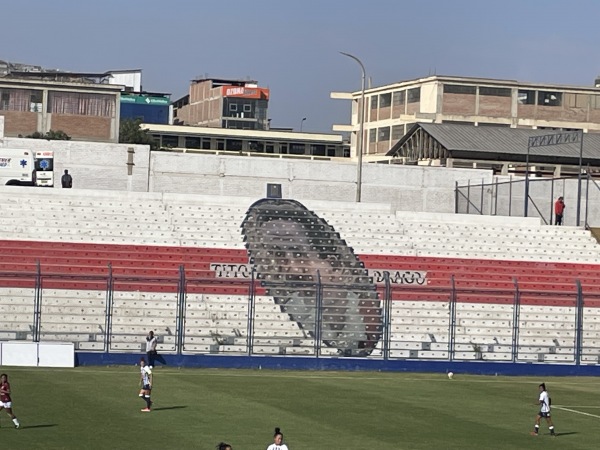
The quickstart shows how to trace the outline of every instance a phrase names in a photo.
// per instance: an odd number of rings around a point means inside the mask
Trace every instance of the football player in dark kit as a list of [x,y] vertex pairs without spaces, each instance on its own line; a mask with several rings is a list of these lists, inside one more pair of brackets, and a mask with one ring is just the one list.
[[12,420],[14,424],[17,429],[21,426],[17,418],[14,414],[12,408],[11,390],[7,374],[0,374],[0,410],[5,409],[7,413]]

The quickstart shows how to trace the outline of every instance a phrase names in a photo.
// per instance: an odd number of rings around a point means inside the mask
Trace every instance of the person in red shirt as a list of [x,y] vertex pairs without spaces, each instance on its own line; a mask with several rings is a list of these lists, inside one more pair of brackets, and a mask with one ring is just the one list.
[[555,219],[555,225],[562,225],[564,209],[565,209],[565,204],[562,196],[556,200],[556,201],[554,205]]
[[20,427],[20,423],[14,414],[12,410],[12,403],[11,396],[10,385],[8,381],[8,376],[5,374],[0,374],[0,410],[5,409],[7,413],[11,418],[14,424],[17,429]]

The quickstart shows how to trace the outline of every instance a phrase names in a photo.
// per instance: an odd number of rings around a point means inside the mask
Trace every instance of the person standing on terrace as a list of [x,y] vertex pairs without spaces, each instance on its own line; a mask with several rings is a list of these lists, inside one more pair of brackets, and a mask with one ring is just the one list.
[[555,225],[559,225],[559,226],[563,225],[563,217],[565,206],[565,204],[562,196],[561,195],[556,201],[554,205],[555,219]]

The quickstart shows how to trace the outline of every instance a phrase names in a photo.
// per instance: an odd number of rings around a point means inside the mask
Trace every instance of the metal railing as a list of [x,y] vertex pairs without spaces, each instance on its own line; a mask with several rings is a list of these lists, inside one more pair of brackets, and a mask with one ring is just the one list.
[[[568,225],[576,225],[575,206],[580,202],[577,198],[577,178],[529,178],[529,189],[526,189],[526,180],[522,177],[495,177],[492,182],[479,182],[469,180],[466,184],[455,183],[455,212],[463,214],[490,215],[523,217],[526,209],[528,217],[538,217],[546,224],[552,224],[554,220],[554,201],[560,196],[564,197],[569,209],[564,219]],[[585,197],[581,202],[587,205],[592,194],[586,188]],[[600,218],[590,215],[590,219],[600,223]],[[587,177],[589,183],[593,179],[589,173]],[[588,217],[588,209],[586,205],[585,210],[585,216]],[[526,200],[530,208],[524,208]],[[600,194],[596,197],[600,199]]]
[[34,273],[0,273],[0,310],[4,311],[2,338],[36,342],[50,340],[73,341],[79,351],[138,352],[143,350],[142,341],[148,329],[155,329],[162,338],[162,351],[176,354],[201,353],[254,354],[367,357],[382,359],[479,360],[518,362],[558,362],[578,364],[598,363],[600,352],[600,294],[587,293],[578,280],[567,290],[522,290],[517,280],[491,289],[458,287],[461,280],[454,275],[439,288],[421,284],[406,284],[384,272],[382,283],[373,286],[377,293],[365,298],[357,286],[326,283],[319,278],[312,282],[282,284],[292,292],[305,294],[285,299],[266,294],[265,287],[253,276],[249,279],[188,279],[183,265],[177,277],[119,277],[108,265],[106,275],[68,275],[44,273],[39,265]]

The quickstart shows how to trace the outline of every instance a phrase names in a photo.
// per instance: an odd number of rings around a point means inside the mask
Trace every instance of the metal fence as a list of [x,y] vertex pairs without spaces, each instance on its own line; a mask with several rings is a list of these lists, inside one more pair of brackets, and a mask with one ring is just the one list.
[[[387,271],[370,294],[356,293],[354,286],[316,281],[270,284],[271,294],[267,296],[265,282],[257,279],[188,279],[182,266],[178,277],[118,277],[108,267],[106,276],[67,275],[43,273],[38,265],[37,273],[0,273],[0,308],[4,316],[1,333],[3,338],[36,342],[48,340],[74,342],[78,351],[118,352],[143,352],[143,336],[151,328],[160,336],[162,352],[176,354],[213,353],[255,355],[303,355],[317,357],[366,357],[379,359],[474,360],[587,364],[598,364],[600,353],[600,296],[585,293],[578,281],[565,291],[534,291],[521,289],[515,279],[512,288],[460,288],[454,276],[447,280],[447,286],[435,288],[408,280],[391,279]],[[146,286],[144,291],[130,289],[134,286]]]
[[[600,209],[596,207],[600,202],[600,186],[589,172],[582,180],[581,192],[579,192],[577,178],[530,178],[529,183],[527,217],[540,217],[544,224],[554,224],[554,203],[557,198],[562,196],[568,206],[562,223],[573,226],[579,225],[592,227],[600,226]],[[509,216],[524,217],[525,213],[526,180],[522,177],[515,178],[509,177],[494,177],[492,182],[471,180],[464,184],[455,183],[455,213],[466,214]]]

